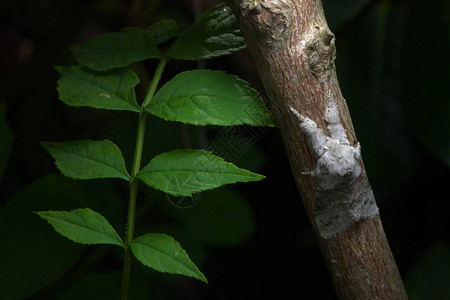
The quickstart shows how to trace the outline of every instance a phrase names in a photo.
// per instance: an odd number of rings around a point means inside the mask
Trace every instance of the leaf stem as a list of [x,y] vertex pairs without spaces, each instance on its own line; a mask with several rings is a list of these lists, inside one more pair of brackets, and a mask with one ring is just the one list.
[[142,107],[143,108],[149,104],[153,97],[156,91],[157,86],[160,78],[167,62],[168,61],[164,58],[160,60],[158,65],[155,71],[155,73],[147,93],[145,97],[143,102]]
[[158,65],[148,91],[144,99],[139,117],[134,159],[132,169],[130,185],[129,202],[127,224],[127,228],[124,255],[124,262],[122,286],[121,300],[125,300],[128,298],[128,294],[131,270],[131,252],[130,243],[133,239],[136,208],[136,203],[138,188],[138,180],[136,177],[140,170],[144,141],[147,114],[143,109],[152,99],[154,95],[165,66],[167,62],[165,59],[161,59]]

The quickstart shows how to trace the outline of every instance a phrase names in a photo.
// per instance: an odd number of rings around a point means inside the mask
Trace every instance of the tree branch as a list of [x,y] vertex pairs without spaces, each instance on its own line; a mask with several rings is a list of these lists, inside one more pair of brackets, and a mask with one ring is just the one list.
[[[341,93],[334,66],[335,50],[335,38],[327,25],[320,0],[228,0],[241,28],[242,33],[255,59],[261,80],[271,100],[272,111],[279,124],[293,173],[314,231],[337,293],[340,299],[407,299],[402,282],[383,229],[359,152],[359,148],[346,102]],[[348,218],[352,222],[348,226],[333,221],[322,223],[321,215],[331,218]],[[343,157],[344,163],[334,163]],[[349,203],[352,209],[348,210]]]

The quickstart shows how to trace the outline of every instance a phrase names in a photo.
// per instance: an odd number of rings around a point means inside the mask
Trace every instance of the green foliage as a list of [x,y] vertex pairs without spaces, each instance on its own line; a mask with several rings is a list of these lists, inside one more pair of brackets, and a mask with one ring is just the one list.
[[[110,33],[95,37],[79,45],[70,47],[78,62],[82,65],[98,71],[103,71],[127,66],[134,62],[140,61],[151,58],[161,58],[162,56],[158,50],[151,30],[145,30],[137,28],[123,28],[120,32]],[[157,30],[155,34],[159,34]]]
[[163,20],[159,22],[154,24],[147,28],[147,29],[151,34],[153,41],[157,44],[159,44],[178,36],[181,32],[178,26],[174,20]]
[[[125,161],[118,146],[107,140],[100,141],[86,140],[59,143],[41,142],[42,146],[50,153],[62,175],[75,179],[120,178],[130,182],[129,213],[127,227],[127,235],[125,243],[106,219],[100,214],[88,208],[65,211],[40,211],[36,213],[51,224],[57,232],[75,242],[83,244],[110,244],[125,247],[124,273],[122,298],[128,294],[130,262],[128,248],[145,265],[158,271],[189,276],[207,283],[206,278],[189,258],[178,242],[168,235],[151,233],[133,239],[138,179],[154,188],[176,196],[187,196],[227,184],[262,180],[264,176],[242,169],[204,150],[174,150],[156,156],[139,172],[142,157],[147,112],[166,120],[189,123],[196,125],[240,125],[275,126],[273,121],[258,93],[237,77],[219,71],[203,70],[184,72],[174,77],[155,94],[159,80],[167,61],[171,58],[196,60],[230,54],[245,47],[230,9],[222,4],[205,12],[190,29],[181,32],[173,20],[164,20],[145,29],[130,28],[96,37],[71,48],[80,66],[59,67],[58,93],[61,100],[71,106],[87,106],[100,109],[139,112],[138,132],[133,167],[131,176],[126,169]],[[136,99],[135,87],[139,82],[137,75],[128,66],[132,63],[155,57],[160,60],[149,89],[140,106]],[[165,56],[159,52],[157,45],[177,37]],[[225,230],[218,225],[209,231],[209,235]],[[253,228],[250,224],[243,232],[247,234]],[[220,220],[220,214],[213,215]]]
[[112,178],[121,178],[130,181],[130,176],[126,169],[124,160],[118,147],[110,141],[106,140],[100,141],[84,140],[82,141],[74,141],[61,143],[41,142],[42,146],[46,148],[49,153],[54,157],[56,165],[65,176],[76,179]]
[[450,273],[450,247],[448,243],[442,242],[438,242],[430,247],[423,256],[416,263],[410,271],[405,280],[405,287],[407,291],[409,299],[413,300],[428,299],[450,299],[450,287],[449,283]]
[[190,60],[207,59],[220,56],[227,55],[245,48],[246,44],[237,27],[235,17],[228,6],[224,4],[220,4],[203,13],[190,28],[183,32],[168,51],[167,56],[170,58],[185,60]]
[[124,243],[117,233],[104,217],[88,208],[83,209],[77,209],[69,212],[63,211],[46,211],[36,212],[40,217],[48,221],[55,229],[60,234],[75,242],[83,244],[109,244],[118,245],[124,247]]
[[[118,145],[129,167],[134,156],[135,118],[142,108],[133,101],[135,88],[139,105],[151,78],[151,69],[158,59],[135,63],[131,67],[139,76],[141,83],[127,89],[126,82],[135,82],[137,77],[120,75],[130,73],[126,67],[97,72],[87,67],[75,66],[95,78],[116,76],[118,82],[89,95],[84,80],[77,80],[72,85],[73,98],[84,94],[82,103],[105,103],[105,110],[67,107],[54,100],[57,75],[53,66],[77,64],[66,49],[68,44],[93,35],[133,24],[144,26],[162,18],[170,18],[147,28],[160,53],[165,56],[181,32],[176,23],[184,30],[191,22],[192,14],[187,13],[188,1],[140,1],[142,7],[137,16],[133,6],[119,1],[33,1],[2,1],[3,22],[0,57],[2,94],[0,108],[0,170],[4,172],[0,184],[0,299],[115,299],[120,294],[122,275],[118,270],[123,260],[122,248],[110,245],[87,246],[74,243],[52,230],[48,223],[33,212],[54,210],[67,211],[87,207],[103,215],[123,238],[127,181],[102,179],[77,181],[55,175],[45,176],[51,169],[51,156],[46,154],[38,141],[65,141],[73,139],[109,139]],[[367,171],[379,205],[385,206],[383,218],[391,227],[388,234],[410,297],[415,297],[415,290],[423,290],[422,298],[432,299],[449,276],[443,272],[446,260],[441,249],[430,254],[436,259],[425,268],[414,273],[419,277],[410,282],[415,265],[411,264],[424,246],[448,235],[448,199],[441,196],[447,194],[449,150],[448,86],[449,78],[449,1],[410,1],[324,0],[324,13],[337,41],[336,67],[341,88],[350,110]],[[268,157],[267,175],[272,179],[262,184],[241,185],[240,193],[230,185],[186,197],[174,197],[139,183],[135,236],[157,231],[174,237],[209,280],[209,287],[196,280],[157,272],[132,258],[130,299],[177,299],[190,296],[186,289],[201,298],[261,298],[271,295],[286,299],[298,290],[298,281],[304,281],[303,298],[335,298],[324,267],[312,263],[320,260],[320,253],[312,248],[310,227],[301,214],[301,202],[278,201],[277,192],[297,193],[294,184],[287,176],[290,172],[279,138],[273,130],[244,126],[229,128],[214,126],[187,126],[148,115],[142,163],[143,167],[156,155],[185,146],[179,130],[187,128],[193,148],[202,147],[205,134],[209,142],[207,149],[240,167],[257,172]],[[247,53],[205,62],[210,69],[225,69],[231,74],[238,72],[257,82],[257,71]],[[195,62],[172,59],[164,71],[161,86],[181,71],[194,67]],[[252,140],[255,131],[260,149],[256,144],[237,155],[228,137],[244,145]],[[288,274],[295,269],[304,271],[293,276],[264,285],[273,274]],[[276,243],[267,242],[267,234],[277,236]],[[289,253],[292,260],[273,260]]]
[[91,106],[89,107],[117,110],[126,110],[139,112],[140,108],[136,100],[134,88],[139,82],[138,78],[132,70],[127,68],[112,70],[108,72],[97,72],[78,66],[66,67],[62,66],[55,67],[61,76],[58,82],[58,88],[59,98],[68,105],[73,106]]
[[152,159],[149,164],[140,171],[137,177],[149,185],[172,195],[179,196],[188,196],[206,190],[215,188],[227,184],[239,182],[257,181],[263,179],[264,176],[239,168],[232,164],[225,161],[221,158],[213,155],[207,151],[186,149],[184,150],[174,150],[170,152],[164,153]]
[[[74,181],[57,175],[49,175],[37,180],[14,195],[0,209],[0,235],[2,239],[0,246],[0,286],[0,300],[23,299],[48,286],[73,268],[74,264],[80,259],[83,253],[84,246],[70,241],[47,229],[49,225],[32,212],[54,209],[59,210],[72,210],[76,208],[89,206],[102,213],[116,226],[120,227],[122,221],[121,202],[110,182],[99,180],[95,182],[89,181]],[[108,199],[108,205],[104,205],[99,199]]]
[[237,77],[220,71],[204,70],[194,70],[180,73],[162,87],[156,94],[151,103],[144,108],[148,113],[155,115],[166,120],[182,122],[195,125],[239,125],[246,124],[258,126],[274,126],[272,118],[259,96],[257,91],[249,87],[247,83]]
[[[55,233],[49,232],[47,226],[36,216],[31,212],[36,208],[45,208],[53,204],[56,208],[63,198],[67,203],[72,200],[76,203],[76,198],[83,197],[82,193],[76,191],[67,180],[45,178],[24,189],[9,200],[6,205],[0,207],[0,232],[2,239],[0,246],[0,279],[0,299],[22,299],[47,286],[68,271],[81,256],[83,248],[63,239]],[[73,193],[67,195],[68,190]]]
[[255,217],[249,204],[239,193],[230,188],[225,187],[220,189],[209,190],[202,194],[199,203],[188,209],[173,209],[173,205],[168,203],[164,206],[164,210],[172,217],[181,224],[182,228],[188,232],[197,239],[211,245],[220,246],[228,246],[238,244],[248,238],[255,229]]
[[181,248],[180,244],[171,237],[164,234],[149,233],[132,240],[130,244],[133,253],[139,261],[145,265],[161,272],[165,272],[175,274],[181,274],[195,278],[207,283],[205,276],[201,273],[195,265],[189,258],[185,251]]

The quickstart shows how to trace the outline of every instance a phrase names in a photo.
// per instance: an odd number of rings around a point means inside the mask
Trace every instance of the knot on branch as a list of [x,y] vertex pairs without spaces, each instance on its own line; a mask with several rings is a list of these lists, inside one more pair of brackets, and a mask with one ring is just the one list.
[[334,62],[336,55],[335,36],[329,29],[327,26],[321,26],[315,25],[311,32],[307,37],[305,43],[305,52],[308,65],[311,72],[320,80],[326,80],[329,78],[331,71],[334,67]]
[[273,45],[283,41],[289,31],[290,23],[290,7],[287,0],[245,0],[241,2],[242,20],[257,33],[257,38],[264,38],[269,45]]

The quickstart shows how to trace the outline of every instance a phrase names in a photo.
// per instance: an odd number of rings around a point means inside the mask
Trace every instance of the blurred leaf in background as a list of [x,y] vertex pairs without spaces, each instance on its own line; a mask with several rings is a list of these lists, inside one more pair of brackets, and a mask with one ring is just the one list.
[[[449,205],[446,184],[449,179],[450,127],[448,86],[450,81],[449,75],[450,31],[450,5],[448,1],[438,1],[433,5],[420,1],[343,1],[347,3],[353,2],[353,8],[324,0],[325,13],[331,28],[337,38],[337,50],[336,67],[341,88],[350,110],[357,136],[361,143],[364,162],[378,202],[381,203],[381,212],[393,250],[400,268],[404,268],[422,254],[424,246],[439,239],[450,225],[447,213]],[[434,279],[437,286],[442,278],[444,268],[430,268],[426,270],[429,280]],[[428,298],[433,294],[422,291],[416,299]],[[440,260],[445,264],[447,257],[440,255],[435,264]],[[349,19],[343,17],[351,15],[353,10],[359,12]],[[409,283],[408,291],[413,291],[413,286]],[[417,279],[416,283],[425,288]],[[411,251],[412,244],[415,251]]]
[[255,231],[255,218],[251,207],[245,199],[232,189],[223,187],[219,189],[203,192],[199,202],[194,206],[185,210],[175,207],[174,202],[166,201],[163,204],[164,211],[174,218],[180,225],[185,230],[197,239],[211,245],[220,246],[229,246],[236,245],[246,240]]
[[[78,300],[82,299],[86,300],[103,299],[118,299],[121,292],[122,276],[122,272],[118,271],[103,273],[95,272],[97,273],[91,273],[75,281],[62,293],[58,296],[57,300]],[[132,300],[140,300],[151,299],[144,279],[139,276],[133,276],[132,278],[129,299]]]
[[[450,147],[450,108],[447,94],[449,61],[448,56],[450,48],[450,23],[444,9],[445,1],[438,4],[442,9],[422,3],[408,6],[402,2],[380,1],[367,5],[358,17],[348,23],[334,22],[337,35],[337,55],[336,66],[343,93],[347,100],[358,137],[361,141],[364,160],[373,186],[380,200],[396,193],[416,171],[419,160],[415,139],[425,148],[448,166]],[[325,10],[333,21],[335,10]],[[423,37],[424,42],[419,41],[418,37]],[[423,21],[417,22],[420,17]]]
[[0,207],[0,235],[2,239],[0,246],[0,279],[0,298],[5,300],[14,299],[21,299],[30,295],[49,285],[71,269],[80,257],[85,247],[76,244],[60,236],[55,232],[48,230],[48,225],[32,212],[39,210],[59,209],[68,210],[88,205],[100,211],[122,229],[121,203],[111,184],[106,181],[88,182],[77,182],[53,175],[49,175],[36,181],[13,196],[4,206]]
[[448,243],[440,241],[436,243],[429,248],[424,254],[413,266],[407,275],[405,281],[405,285],[409,299],[411,300],[432,299],[439,300],[450,299],[450,286],[449,282],[450,274],[450,247]]
[[[409,113],[408,120],[411,125],[411,129],[422,146],[440,161],[450,168],[450,98],[449,94],[450,72],[450,61],[449,57],[450,49],[450,6],[448,1],[442,0],[430,6],[420,1],[409,10],[408,20],[404,40],[402,87],[404,94],[402,98]],[[421,22],[416,21],[422,18]]]
[[414,173],[417,166],[417,154],[411,141],[405,121],[406,117],[399,88],[402,57],[402,36],[405,25],[404,11],[390,1],[385,1],[368,6],[359,18],[342,29],[337,31],[337,52],[336,67],[343,94],[347,100],[357,136],[361,143],[364,162],[377,199],[381,202],[397,192]]

